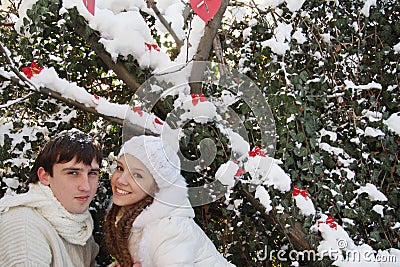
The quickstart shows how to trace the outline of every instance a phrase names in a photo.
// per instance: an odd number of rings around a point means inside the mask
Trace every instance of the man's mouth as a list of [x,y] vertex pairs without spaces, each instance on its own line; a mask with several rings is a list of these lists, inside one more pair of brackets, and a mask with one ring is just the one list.
[[84,202],[88,201],[89,197],[90,196],[80,196],[78,197],[74,197],[79,201]]

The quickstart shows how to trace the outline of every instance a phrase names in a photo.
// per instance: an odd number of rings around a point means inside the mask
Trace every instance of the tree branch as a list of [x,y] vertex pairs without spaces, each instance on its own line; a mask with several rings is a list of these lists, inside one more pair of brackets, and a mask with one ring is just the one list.
[[[61,94],[48,88],[41,87],[36,90],[31,87],[27,90],[34,92],[39,93],[60,101],[79,110],[92,114],[99,116],[111,122],[119,125],[124,126],[126,131],[133,135],[143,134],[154,135],[154,133],[150,132],[142,127],[138,125],[134,124],[128,122],[123,119],[116,117],[108,116],[98,112],[95,108],[89,107],[81,103],[74,100],[63,97]],[[10,78],[4,77],[0,75],[4,80],[8,80],[17,85],[23,89],[28,89],[22,84],[21,84],[19,79],[15,77]]]
[[157,16],[160,21],[163,25],[168,31],[170,33],[174,40],[175,41],[178,52],[179,53],[181,48],[183,45],[183,41],[177,36],[175,32],[172,28],[170,23],[168,23],[168,22],[161,13],[155,3],[149,1],[148,4],[148,6],[152,6],[151,7]]
[[216,34],[214,39],[213,42],[213,47],[216,55],[218,59],[221,64],[222,68],[221,71],[221,75],[224,75],[226,72],[226,67],[221,44],[220,39],[218,34]]
[[[131,89],[132,95],[136,92],[141,85],[137,81],[135,76],[125,67],[123,63],[115,63],[112,59],[108,52],[105,50],[103,45],[99,41],[100,38],[96,32],[94,32],[88,36],[85,35],[85,28],[90,26],[86,25],[88,24],[83,24],[79,23],[77,19],[71,19],[69,22],[77,34],[88,43],[93,50],[102,60],[109,68],[113,70],[120,79]],[[168,112],[162,106],[158,101],[156,107],[165,118]]]
[[32,83],[24,76],[20,73],[13,63],[8,55],[6,50],[0,42],[0,54],[3,54],[4,58],[15,75],[6,77],[0,73],[1,80],[5,80],[10,81],[21,88],[34,92],[43,94],[65,103],[78,109],[89,113],[97,115],[104,118],[109,121],[117,124],[126,126],[130,132],[135,133],[142,134],[145,132],[144,128],[138,125],[128,124],[125,120],[125,125],[123,119],[116,117],[109,116],[99,113],[95,108],[89,107],[81,103],[74,100],[63,97],[60,93],[52,90],[48,88],[41,87],[37,87]]
[[[207,24],[205,28],[204,34],[201,39],[194,59],[197,61],[207,61],[213,44],[213,41],[219,28],[224,14],[230,0],[222,0],[220,8],[216,14]],[[191,80],[195,82],[191,83],[191,89],[192,93],[196,94],[201,93],[201,82],[196,82],[197,81],[201,81],[203,74],[205,70],[205,64],[197,64],[193,68],[191,74]]]
[[297,222],[289,228],[286,227],[287,223],[286,222],[287,218],[291,215],[285,212],[278,217],[275,208],[267,214],[265,211],[265,207],[247,190],[245,188],[241,188],[240,193],[243,194],[256,210],[260,211],[261,214],[266,221],[273,225],[278,225],[282,233],[287,237],[290,244],[297,250],[301,251],[310,250],[311,246],[305,238],[305,234],[302,229],[302,224],[299,222]]
[[15,23],[13,22],[0,22],[0,26],[10,27],[14,27]]
[[85,32],[85,28],[90,26],[86,25],[88,24],[83,24],[79,23],[77,19],[70,18],[72,19],[68,21],[75,31],[80,37],[86,41],[93,50],[109,68],[113,70],[120,79],[131,89],[133,93],[141,86],[137,81],[136,77],[131,73],[128,70],[122,63],[115,63],[109,54],[104,48],[104,47],[99,41],[100,37],[95,32],[86,37]]

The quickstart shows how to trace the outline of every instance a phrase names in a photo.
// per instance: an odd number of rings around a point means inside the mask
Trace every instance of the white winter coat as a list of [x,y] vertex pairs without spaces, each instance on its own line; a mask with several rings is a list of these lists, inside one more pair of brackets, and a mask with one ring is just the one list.
[[129,241],[130,251],[135,260],[139,259],[143,267],[173,267],[178,266],[215,267],[234,266],[225,259],[217,250],[215,246],[194,220],[194,212],[189,202],[186,180],[181,176],[179,158],[173,150],[160,144],[160,139],[155,137],[134,137],[134,138],[125,143],[121,150],[120,155],[127,153],[133,155],[143,162],[152,174],[160,190],[154,195],[154,202],[137,217],[133,224]]

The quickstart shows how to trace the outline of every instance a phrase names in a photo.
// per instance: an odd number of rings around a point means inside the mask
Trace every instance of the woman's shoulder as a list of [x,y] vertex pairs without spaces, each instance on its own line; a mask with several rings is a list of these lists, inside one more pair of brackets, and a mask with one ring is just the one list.
[[171,216],[155,220],[149,224],[143,229],[143,233],[150,236],[163,236],[167,238],[172,236],[185,235],[189,235],[193,232],[195,222],[192,218],[188,217]]
[[194,221],[193,218],[184,216],[171,216],[167,217],[161,218],[160,219],[153,221],[150,225],[149,223],[149,227],[160,228],[169,229],[167,228],[173,227],[171,228],[176,228],[180,226],[185,226],[190,225],[195,222]]

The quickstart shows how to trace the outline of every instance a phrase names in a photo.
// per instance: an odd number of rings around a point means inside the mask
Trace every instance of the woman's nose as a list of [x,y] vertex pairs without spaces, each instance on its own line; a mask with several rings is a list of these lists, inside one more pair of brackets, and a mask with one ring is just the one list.
[[117,182],[120,184],[124,185],[128,185],[128,177],[129,175],[125,172],[120,173],[117,177]]

